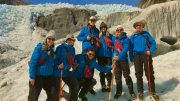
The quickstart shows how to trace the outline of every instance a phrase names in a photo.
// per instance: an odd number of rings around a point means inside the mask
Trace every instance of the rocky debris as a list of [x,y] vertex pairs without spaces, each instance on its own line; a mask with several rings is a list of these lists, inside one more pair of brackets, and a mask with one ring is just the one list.
[[7,81],[3,82],[0,86],[0,88],[1,88],[7,85]]
[[14,64],[18,62],[27,57],[30,53],[29,52],[25,52],[16,48],[13,47],[7,44],[1,43],[0,44],[0,54],[1,52],[0,57],[0,69],[1,69]]
[[17,49],[7,44],[0,42],[0,53],[2,54],[7,51],[10,50],[17,50]]
[[38,21],[37,22],[37,26],[42,28],[48,31],[53,30],[55,30],[57,38],[57,39],[64,38],[67,34],[72,33],[79,31],[85,26],[87,25],[89,17],[97,14],[97,12],[93,10],[83,9],[67,8],[60,8],[62,9],[58,9],[54,10],[53,14],[49,15],[45,17],[44,16],[40,17]]
[[23,0],[0,0],[0,4],[14,5],[32,5],[34,4],[30,2],[26,2]]
[[142,0],[137,4],[134,6],[136,7],[144,9],[151,5],[155,4],[168,2],[171,1],[180,1],[180,0]]

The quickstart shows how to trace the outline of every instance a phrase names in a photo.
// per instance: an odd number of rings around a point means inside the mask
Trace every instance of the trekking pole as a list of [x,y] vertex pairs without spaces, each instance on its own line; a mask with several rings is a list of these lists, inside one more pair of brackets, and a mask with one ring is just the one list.
[[[149,61],[149,55],[147,55],[148,66],[148,70],[149,82],[149,86],[150,98],[151,100],[151,89],[150,78],[150,74]],[[149,51],[149,49],[146,50]]]
[[[109,100],[107,101],[111,101],[112,94],[113,84],[114,78],[114,74],[115,68],[113,66],[112,74],[111,85],[110,87]],[[115,65],[116,61],[113,61],[113,65]],[[116,53],[114,53],[114,56],[116,56]]]
[[[59,97],[59,101],[60,101],[61,95],[61,90],[63,89],[61,89],[62,77],[62,71],[64,70],[61,70],[61,75],[60,82],[60,86]],[[63,64],[63,63],[62,62],[62,64]]]

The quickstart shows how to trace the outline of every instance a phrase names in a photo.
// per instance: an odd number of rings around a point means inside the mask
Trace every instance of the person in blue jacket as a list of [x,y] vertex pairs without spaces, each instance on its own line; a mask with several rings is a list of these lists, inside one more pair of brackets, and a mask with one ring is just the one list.
[[89,18],[88,24],[90,25],[90,29],[89,30],[88,26],[83,27],[83,28],[79,34],[77,38],[78,41],[82,41],[82,54],[86,53],[88,49],[92,47],[93,48],[96,50],[98,49],[95,47],[93,41],[92,43],[93,37],[92,39],[92,34],[96,37],[98,38],[99,32],[99,31],[96,27],[95,25],[96,21],[96,17],[92,16]]
[[[129,41],[130,43],[129,39],[124,31],[123,27],[120,25],[118,25],[116,30],[117,34],[117,36],[113,36],[112,41],[113,39],[114,46],[113,59],[115,61],[116,61],[115,75],[116,87],[117,85],[116,90],[117,88],[116,93],[116,95],[115,93],[114,99],[119,99],[119,98],[122,94],[122,73],[126,81],[126,85],[128,86],[129,92],[131,96],[134,99],[132,100],[137,99],[137,98],[134,92],[133,87],[133,82],[130,76],[130,71],[128,61],[128,55],[127,53],[129,49]],[[114,55],[116,52],[116,56],[114,56]]]
[[[100,25],[100,30],[99,37],[101,44],[99,48],[97,50],[97,54],[98,64],[102,66],[111,65],[112,65],[112,49],[109,48],[107,43],[105,43],[109,41],[105,41],[105,38],[104,37],[108,38],[112,43],[112,38],[114,36],[107,31],[107,26],[103,21]],[[102,89],[100,90],[103,92],[110,91],[111,79],[112,75],[111,70],[110,71],[102,72],[99,73],[100,77],[100,81]],[[105,78],[106,78],[108,83],[107,84],[107,88],[106,90]],[[113,43],[111,44],[113,45]],[[113,48],[113,46],[111,47]]]
[[[82,41],[82,54],[86,53],[89,48],[94,48],[96,51],[97,49],[95,46],[96,43],[94,43],[94,39],[93,35],[98,38],[99,38],[99,31],[96,27],[95,25],[96,21],[96,17],[94,16],[92,16],[89,18],[88,25],[84,27],[83,28],[79,34],[77,38],[78,41]],[[92,89],[91,91],[90,89],[90,93],[94,95],[95,93],[96,92]],[[91,69],[92,75],[94,75],[94,69]],[[96,54],[95,59],[97,58],[97,52]]]
[[[59,101],[59,95],[58,97],[60,86],[61,70],[63,70],[62,75],[62,80],[67,84],[72,95],[70,97],[70,101],[77,101],[78,90],[79,86],[77,81],[75,77],[73,76],[72,71],[73,65],[75,64],[74,62],[75,52],[75,48],[73,47],[75,40],[73,35],[72,34],[68,34],[66,37],[66,38],[65,42],[61,44],[61,45],[56,48],[56,52],[55,52],[56,54],[55,67],[53,72],[54,84],[52,92],[53,98],[54,98],[53,101]],[[68,60],[72,60],[73,61],[68,61]]]
[[42,89],[43,88],[46,92],[47,96],[47,100],[45,101],[52,101],[51,91],[52,89],[52,76],[54,64],[54,60],[56,57],[54,50],[55,33],[52,29],[46,36],[45,42],[41,43],[38,43],[34,50],[29,63],[29,78],[30,76],[29,85],[29,92],[28,101],[38,101],[38,98],[40,93]]
[[155,91],[155,84],[154,80],[155,80],[153,67],[152,62],[152,58],[151,53],[152,55],[156,48],[156,43],[153,37],[147,32],[142,30],[145,26],[145,23],[142,21],[136,21],[133,26],[136,30],[132,36],[131,34],[130,41],[130,46],[129,51],[130,49],[129,55],[130,53],[130,59],[132,63],[133,61],[135,68],[135,73],[137,80],[138,96],[140,100],[143,100],[143,78],[142,80],[143,72],[143,63],[144,65],[145,74],[147,78],[147,80],[149,80],[148,71],[148,62],[147,57],[149,57],[149,61],[150,75],[150,84],[151,92],[150,92],[154,98],[154,99],[158,99],[155,101],[158,101],[159,98]]
[[[94,58],[96,50],[94,48],[90,48],[87,50],[87,54],[79,54],[75,56],[75,61],[79,64],[77,68],[74,70],[73,74],[76,79],[79,83],[79,86],[81,90],[79,93],[79,98],[83,99],[82,100],[82,101],[86,101],[88,100],[85,95],[86,94],[87,94],[89,90],[91,90],[94,85],[96,84],[96,80],[94,78],[92,79],[88,79],[91,77],[86,75],[88,72],[89,70],[89,73],[91,69],[95,67],[97,70],[103,72],[108,71],[112,69],[111,65],[109,65],[103,66],[103,67],[98,64]],[[67,98],[67,94],[66,92],[66,96]],[[88,67],[85,66],[89,65],[88,66]]]

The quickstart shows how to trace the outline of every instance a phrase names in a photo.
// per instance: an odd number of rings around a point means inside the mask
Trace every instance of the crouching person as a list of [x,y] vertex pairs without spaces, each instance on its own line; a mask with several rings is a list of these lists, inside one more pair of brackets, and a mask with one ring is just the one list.
[[83,99],[81,100],[84,101],[88,101],[88,100],[85,95],[91,90],[96,83],[96,80],[91,78],[92,76],[91,71],[89,71],[93,68],[95,68],[99,71],[103,72],[108,71],[112,69],[113,68],[109,65],[102,67],[98,64],[94,58],[96,50],[94,48],[90,48],[87,50],[87,54],[80,54],[75,56],[75,60],[80,64],[78,66],[73,73],[73,74],[78,81],[79,83],[79,90],[80,90],[79,94],[79,98]]
[[38,44],[34,50],[33,55],[32,53],[31,59],[29,63],[29,74],[30,78],[29,83],[29,92],[28,101],[38,101],[38,98],[40,93],[42,89],[43,88],[46,92],[47,96],[47,100],[45,101],[52,101],[51,91],[52,89],[52,76],[54,64],[54,60],[56,57],[54,50],[55,33],[52,29],[46,36],[45,42],[41,43],[38,43]]
[[79,87],[78,82],[74,76],[73,76],[72,72],[72,68],[75,63],[74,64],[75,51],[75,47],[74,49],[73,45],[75,41],[74,36],[72,34],[68,34],[66,37],[66,38],[65,42],[61,44],[61,45],[56,48],[56,51],[57,57],[55,61],[55,66],[53,74],[54,84],[52,91],[53,99],[54,97],[53,101],[59,101],[59,96],[60,82],[61,74],[61,70],[63,70],[62,75],[62,80],[67,84],[69,88],[69,90],[70,94],[71,92],[70,101],[77,101],[78,89]]
[[119,99],[119,98],[122,94],[122,73],[126,81],[126,85],[128,86],[129,92],[133,99],[133,100],[137,99],[137,98],[134,92],[133,88],[133,84],[132,80],[130,76],[130,71],[128,61],[128,57],[127,53],[129,49],[129,42],[130,42],[128,37],[127,37],[125,32],[123,32],[124,30],[122,26],[120,24],[118,27],[117,25],[116,33],[117,31],[117,36],[113,36],[113,38],[112,39],[115,47],[114,48],[114,53],[118,54],[116,55],[118,56],[113,56],[113,60],[117,61],[116,62],[115,75],[116,84],[117,86],[116,90],[117,89],[116,93],[114,97],[114,99]]

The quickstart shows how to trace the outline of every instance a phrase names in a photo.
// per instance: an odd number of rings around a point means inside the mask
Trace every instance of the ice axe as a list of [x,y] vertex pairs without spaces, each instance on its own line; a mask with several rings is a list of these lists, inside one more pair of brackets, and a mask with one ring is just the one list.
[[[109,99],[102,99],[104,100],[109,101],[113,101],[115,100],[111,100],[112,94],[113,84],[114,78],[114,74],[115,68],[113,67],[112,70],[113,68],[112,73],[112,75],[110,88]],[[112,66],[115,66],[116,61],[113,60],[113,65]],[[116,53],[114,53],[114,56],[116,56]]]
[[[149,89],[150,95],[150,99],[152,99],[151,96],[151,89],[150,78],[150,74],[149,61],[149,55],[147,55],[148,67],[148,71],[149,83]],[[149,49],[146,50],[149,51]]]
[[60,88],[59,97],[59,101],[60,101],[61,96],[61,92],[62,88],[61,90],[62,78],[62,71],[64,70],[61,70],[61,74],[60,83]]
[[[114,74],[115,68],[113,67],[112,70],[113,68],[112,73],[111,86],[110,87],[109,100],[107,101],[114,101],[112,100],[111,100],[112,94],[113,84],[114,78]],[[114,67],[116,62],[116,61],[113,60],[113,65]],[[116,56],[116,53],[114,53],[114,56]]]

